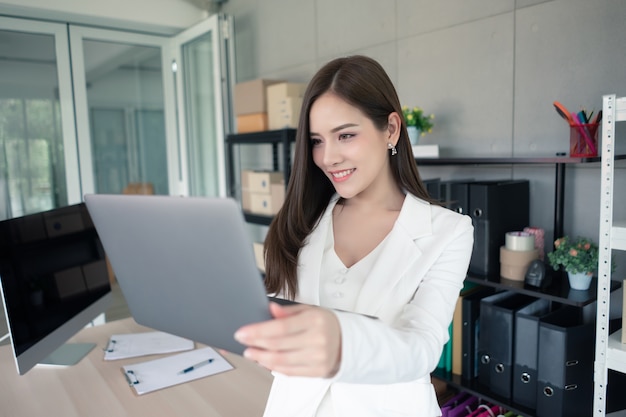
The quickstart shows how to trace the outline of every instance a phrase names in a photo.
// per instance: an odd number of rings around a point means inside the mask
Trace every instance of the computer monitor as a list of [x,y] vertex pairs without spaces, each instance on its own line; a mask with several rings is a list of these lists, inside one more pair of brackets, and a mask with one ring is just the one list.
[[96,345],[64,343],[81,329],[106,310],[112,300],[111,289],[104,251],[84,203],[80,203],[39,213],[6,220],[0,222],[0,287],[10,336],[18,373],[22,375],[39,363],[70,365],[76,363]]

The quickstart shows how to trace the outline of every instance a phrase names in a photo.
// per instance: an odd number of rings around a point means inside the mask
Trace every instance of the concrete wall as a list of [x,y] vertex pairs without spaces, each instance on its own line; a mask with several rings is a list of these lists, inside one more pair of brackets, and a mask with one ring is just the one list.
[[[572,111],[601,109],[603,94],[626,95],[626,2],[619,0],[555,0],[549,1],[515,0],[230,0],[222,6],[222,11],[234,17],[238,82],[260,77],[306,82],[320,66],[334,57],[353,54],[366,54],[378,60],[385,67],[396,86],[402,103],[410,106],[418,105],[436,116],[433,132],[422,139],[423,143],[439,143],[444,156],[489,157],[553,156],[558,152],[568,152],[569,126],[555,112],[552,103],[558,99]],[[555,166],[519,165],[490,167],[420,167],[423,178],[528,178],[531,182],[531,224],[546,229],[548,248],[553,238]],[[598,241],[600,163],[567,166],[564,229],[567,234],[588,236]],[[615,180],[626,190],[626,165],[621,161]],[[621,192],[614,207],[626,219],[626,194]],[[625,137],[617,150],[626,154]],[[617,276],[626,274],[621,260]],[[618,134],[626,131],[626,127],[618,127]]]

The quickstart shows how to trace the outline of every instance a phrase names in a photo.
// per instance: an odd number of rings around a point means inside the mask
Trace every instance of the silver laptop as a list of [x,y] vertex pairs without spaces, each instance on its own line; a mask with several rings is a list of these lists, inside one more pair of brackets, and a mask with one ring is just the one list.
[[85,202],[133,317],[140,324],[215,347],[242,354],[244,347],[233,338],[234,332],[243,325],[269,319],[270,315],[262,277],[256,265],[251,241],[247,233],[241,209],[234,199],[226,198],[177,197],[170,196],[90,194],[85,196]]

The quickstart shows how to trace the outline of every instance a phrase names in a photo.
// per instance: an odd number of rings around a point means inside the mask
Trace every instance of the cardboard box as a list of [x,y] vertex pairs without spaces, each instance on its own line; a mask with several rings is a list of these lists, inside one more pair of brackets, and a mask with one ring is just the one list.
[[257,79],[252,80],[235,84],[234,88],[233,101],[235,115],[239,115],[257,113],[267,113],[267,105],[266,88],[270,85],[283,82],[279,80]]
[[253,242],[253,247],[256,264],[260,271],[265,272],[265,264],[264,255],[263,251],[264,247],[263,243],[255,242]]
[[253,113],[251,114],[239,115],[236,117],[237,125],[237,133],[246,133],[264,131],[268,130],[268,113]]
[[252,192],[246,189],[242,190],[242,207],[244,211],[255,214],[267,215],[269,216],[277,214],[283,204],[285,196],[285,189],[284,184],[273,184],[270,186],[271,192],[269,193],[262,193]]
[[274,130],[286,128],[297,128],[298,126],[302,102],[302,98],[298,97],[288,97],[281,101],[275,105],[271,106],[268,112],[268,124],[270,130]]
[[303,97],[307,87],[306,83],[282,82],[273,84],[267,86],[266,91],[268,104],[273,103],[278,104],[280,101],[290,97],[301,98]]
[[242,189],[254,193],[262,193],[269,194],[271,191],[270,186],[273,184],[280,184],[284,189],[284,175],[282,171],[268,171],[242,170],[241,179],[241,183]]
[[298,123],[302,101],[307,85],[306,83],[283,82],[283,83],[274,84],[267,87],[267,107],[269,122],[269,129],[272,130],[286,128],[296,128]]

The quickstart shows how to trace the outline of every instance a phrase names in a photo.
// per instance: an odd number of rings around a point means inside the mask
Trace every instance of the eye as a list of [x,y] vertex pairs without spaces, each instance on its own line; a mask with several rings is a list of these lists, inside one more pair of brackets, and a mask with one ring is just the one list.
[[350,139],[351,138],[355,136],[354,134],[350,133],[343,133],[339,135],[339,139],[342,140]]
[[310,142],[312,146],[313,147],[314,147],[322,143],[321,139],[320,139],[316,137],[312,137],[310,138]]

